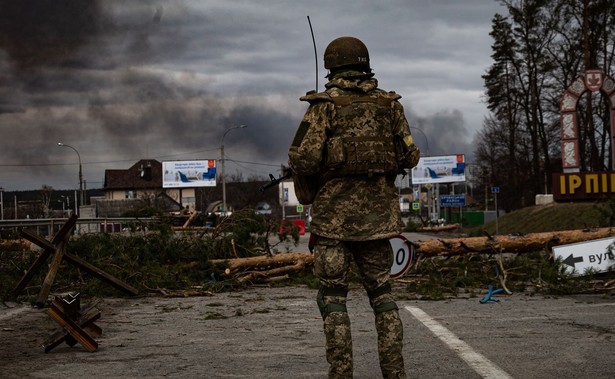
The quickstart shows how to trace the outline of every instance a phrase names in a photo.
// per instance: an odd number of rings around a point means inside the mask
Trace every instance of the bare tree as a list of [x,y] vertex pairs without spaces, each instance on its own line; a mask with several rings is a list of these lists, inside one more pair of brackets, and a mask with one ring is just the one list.
[[[512,209],[523,205],[536,194],[549,190],[551,174],[561,168],[559,110],[561,95],[586,68],[602,68],[608,76],[612,72],[615,48],[613,28],[615,24],[615,3],[607,0],[500,0],[508,11],[507,15],[496,14],[492,20],[493,63],[484,76],[487,104],[492,116],[485,119],[482,132],[477,139],[476,158],[485,160],[490,175],[483,180],[497,180],[519,199],[509,198],[503,205]],[[582,169],[603,170],[611,165],[613,157],[609,157],[610,129],[609,102],[606,97],[588,95],[582,97],[580,105],[584,111],[578,113]]]

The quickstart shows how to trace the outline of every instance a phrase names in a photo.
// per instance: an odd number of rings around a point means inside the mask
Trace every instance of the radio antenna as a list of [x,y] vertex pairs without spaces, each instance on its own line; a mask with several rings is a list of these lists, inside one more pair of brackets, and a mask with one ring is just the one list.
[[315,59],[315,63],[316,71],[315,69],[316,75],[316,81],[315,79],[316,84],[315,91],[318,92],[318,59],[316,46],[314,34],[312,26],[309,15],[307,17],[311,33],[313,43]]

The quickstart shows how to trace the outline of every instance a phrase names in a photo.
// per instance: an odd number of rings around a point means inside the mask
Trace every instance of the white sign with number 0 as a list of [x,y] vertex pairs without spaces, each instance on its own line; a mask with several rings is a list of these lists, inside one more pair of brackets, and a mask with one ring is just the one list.
[[400,235],[389,239],[393,253],[393,263],[391,268],[390,277],[391,279],[397,278],[405,274],[409,269],[414,261],[414,251],[412,246],[406,238]]

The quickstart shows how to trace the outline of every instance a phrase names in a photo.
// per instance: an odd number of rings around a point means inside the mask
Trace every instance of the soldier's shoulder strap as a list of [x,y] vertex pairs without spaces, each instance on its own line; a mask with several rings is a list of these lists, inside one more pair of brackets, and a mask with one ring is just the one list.
[[308,92],[304,96],[300,97],[301,102],[302,101],[306,101],[312,104],[320,102],[332,102],[332,99],[330,95],[326,92],[317,92],[313,90]]
[[355,103],[366,102],[377,103],[384,106],[390,105],[394,101],[399,100],[402,96],[392,91],[379,93],[379,96],[375,97],[367,95],[363,96],[332,96],[327,92],[317,92],[313,90],[308,92],[299,99],[302,101],[306,101],[311,104],[319,102],[332,102],[338,106],[346,106]]
[[394,92],[383,92],[378,94],[378,96],[372,96],[368,95],[362,96],[335,96],[331,97],[331,101],[333,101],[335,105],[340,106],[345,106],[350,105],[354,103],[376,103],[382,106],[389,106],[392,102],[397,100],[402,97]]

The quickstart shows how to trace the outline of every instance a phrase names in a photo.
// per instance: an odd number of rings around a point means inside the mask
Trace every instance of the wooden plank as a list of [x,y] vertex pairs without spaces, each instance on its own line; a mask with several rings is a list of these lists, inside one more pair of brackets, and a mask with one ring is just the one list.
[[88,272],[99,279],[104,281],[108,283],[114,287],[127,293],[131,295],[138,295],[138,290],[107,273],[97,267],[74,255],[67,252],[63,255],[65,259],[74,265]]
[[[80,317],[76,324],[87,331],[90,336],[95,337],[99,337],[102,333],[102,329],[93,323],[100,318],[101,314],[97,309],[92,308]],[[78,342],[68,332],[65,327],[60,327],[55,333],[50,336],[44,344],[46,353],[50,351],[65,341],[69,346],[73,346]]]
[[[85,310],[82,315],[81,309],[73,310],[72,306],[79,302],[79,294],[72,303],[67,303],[65,298],[56,297],[54,300],[54,304],[69,318],[73,320],[77,320],[76,323],[86,330],[89,335],[95,338],[102,335],[102,329],[93,322],[100,318],[100,312],[93,306]],[[63,342],[66,342],[70,347],[74,346],[77,342],[74,338],[70,336],[64,327],[60,327],[47,341],[45,344],[47,352]],[[75,314],[74,318],[71,314]]]
[[13,294],[15,297],[19,295],[30,281],[34,275],[43,265],[48,258],[53,252],[53,250],[50,252],[49,250],[45,249],[33,263],[24,275],[13,289]]
[[63,314],[56,304],[52,303],[48,309],[48,313],[62,326],[65,328],[70,335],[72,337],[88,351],[93,352],[97,349],[98,345],[96,341],[88,334],[78,325]]
[[[123,282],[84,260],[71,253],[65,252],[64,255],[64,259],[77,267],[85,270],[94,276],[131,295],[138,295],[138,290]],[[55,247],[48,241],[38,236],[22,230],[22,236],[41,247],[47,252],[47,256],[55,252]],[[21,287],[17,293],[21,291],[34,274],[32,272],[23,285],[20,281],[20,287]]]
[[[43,266],[45,262],[51,255],[55,254],[55,247],[53,243],[37,235],[26,230],[21,230],[19,235],[45,250],[41,254],[30,267],[15,287],[14,287],[13,292],[14,296],[19,295],[30,281],[37,271]],[[54,241],[61,240],[60,237],[64,237],[74,226],[78,217],[74,216],[67,221],[54,237]]]
[[42,248],[46,251],[52,254],[53,254],[55,250],[55,246],[49,241],[33,233],[26,230],[21,230],[20,235],[21,236],[26,239]]
[[54,236],[51,241],[52,245],[56,245],[59,242],[64,240],[67,234],[71,232],[73,228],[76,224],[78,217],[77,215],[73,214],[61,228]]
[[55,278],[63,257],[66,247],[66,241],[61,241],[56,249],[47,274],[44,280],[40,291],[37,299],[35,303],[37,307],[41,308],[45,306],[48,297]]

